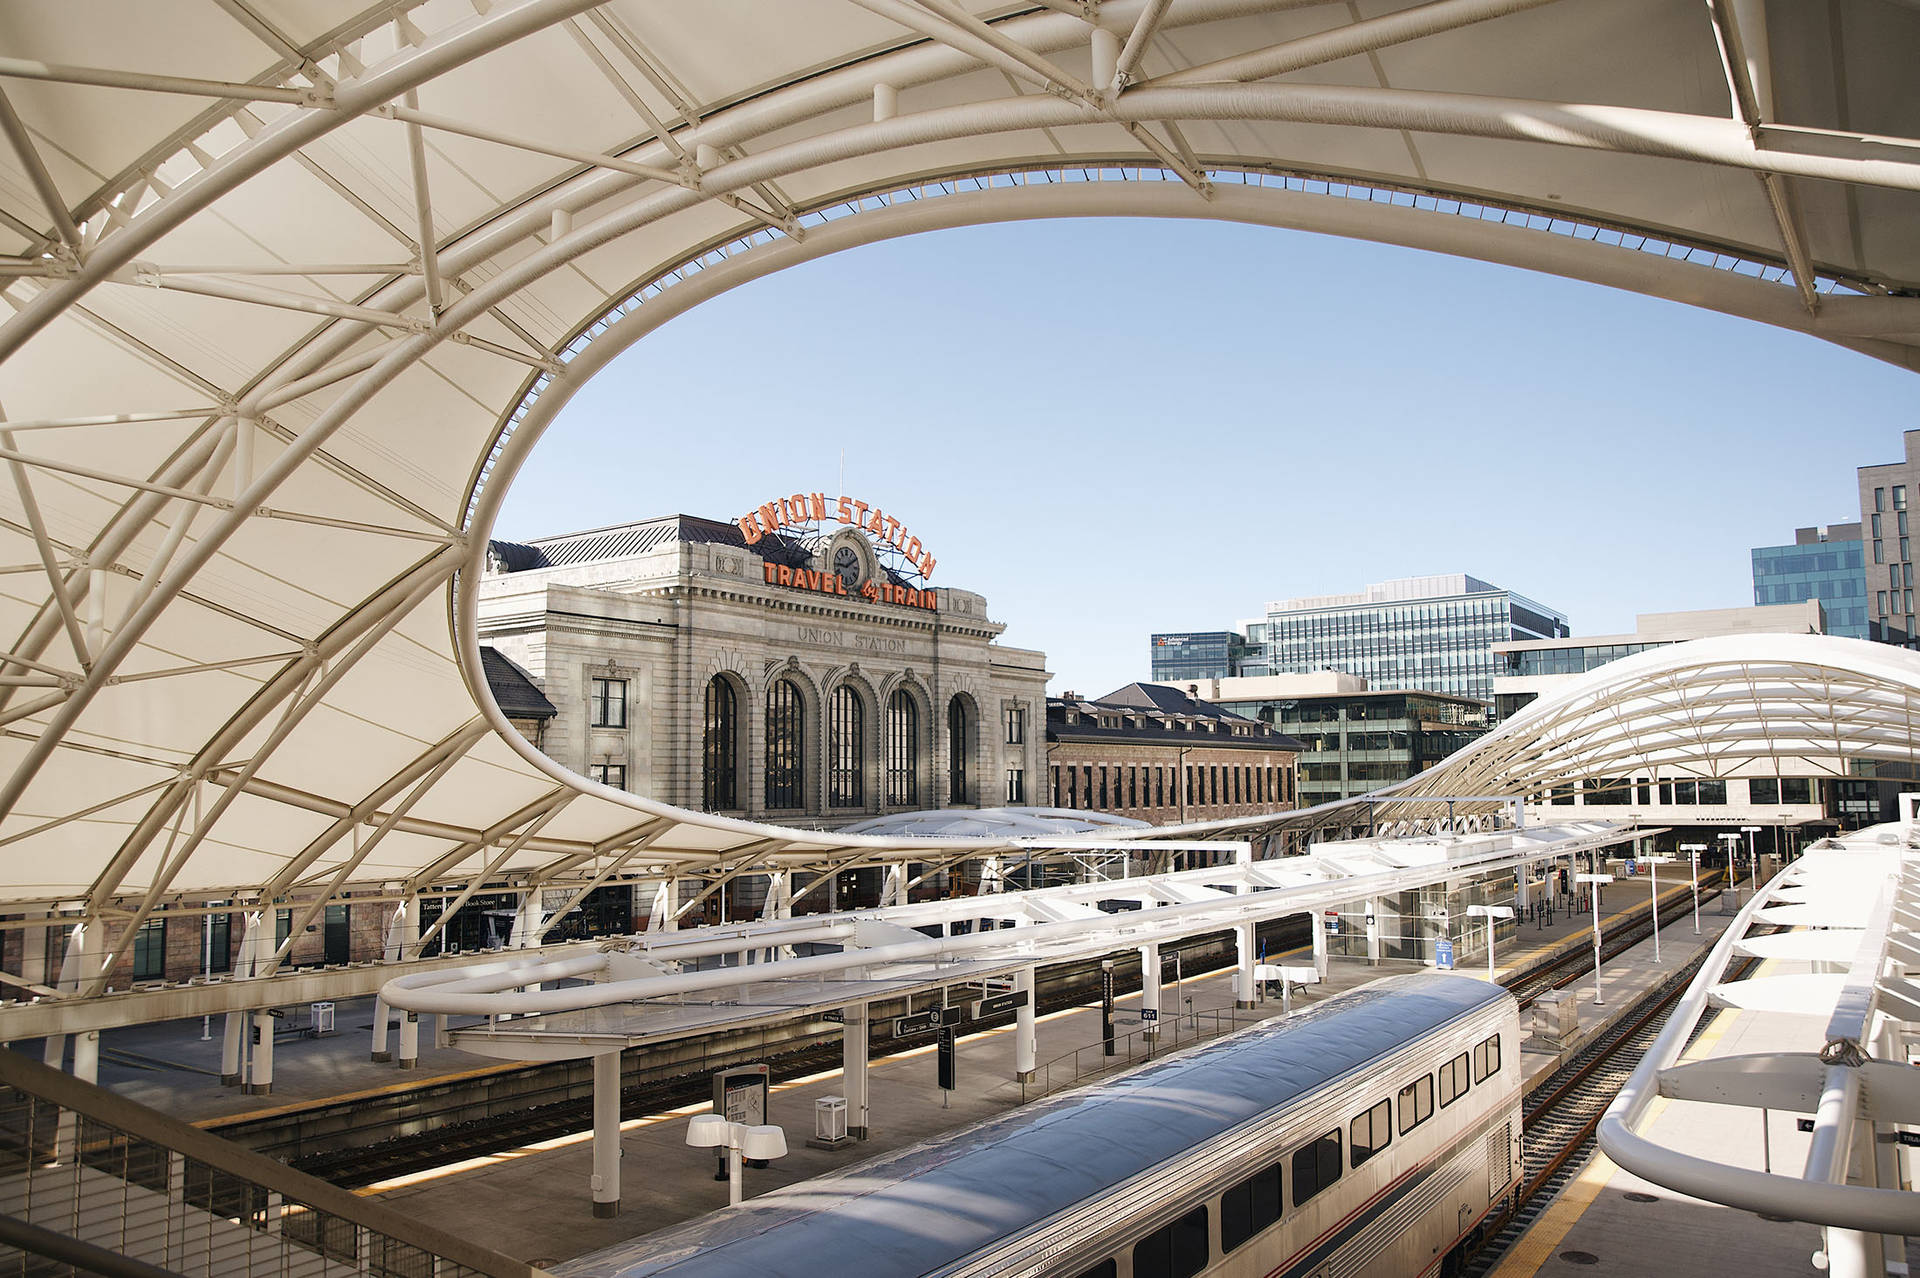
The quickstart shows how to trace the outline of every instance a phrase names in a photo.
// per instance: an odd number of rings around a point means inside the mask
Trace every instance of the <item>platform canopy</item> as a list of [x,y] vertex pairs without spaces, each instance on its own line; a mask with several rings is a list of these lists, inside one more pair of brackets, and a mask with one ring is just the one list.
[[[474,638],[471,591],[503,489],[562,404],[617,353],[700,301],[782,267],[888,237],[999,220],[1115,215],[1223,219],[1375,239],[1589,280],[1803,331],[1910,368],[1920,364],[1919,8],[1889,0],[1434,0],[1421,4],[1279,0],[1066,0],[987,6],[964,0],[153,0],[22,0],[0,11],[0,271],[7,308],[0,329],[0,646],[0,902],[144,911],[176,895],[239,897],[482,881],[577,884],[631,869],[850,864],[979,846],[784,830],[682,812],[566,774],[513,734],[487,696]],[[1037,306],[1074,346],[1099,332],[1098,309],[1046,303]]]

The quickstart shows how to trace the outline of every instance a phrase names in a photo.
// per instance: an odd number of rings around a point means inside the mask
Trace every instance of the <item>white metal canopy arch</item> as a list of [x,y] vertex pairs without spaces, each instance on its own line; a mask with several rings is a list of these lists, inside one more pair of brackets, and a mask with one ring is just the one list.
[[884,840],[786,830],[682,812],[567,775],[509,733],[478,682],[458,574],[476,567],[501,489],[553,413],[594,369],[672,314],[767,270],[887,236],[1000,219],[1124,214],[1228,218],[1375,238],[1589,279],[1805,331],[1909,367],[1920,365],[1918,105],[1907,87],[1920,12],[1882,0],[1797,4],[1466,0],[1341,4],[1278,0],[1068,0],[990,7],[945,0],[731,0],[724,4],[501,0],[358,4],[316,0],[182,0],[139,6],[41,0],[0,14],[0,297],[0,462],[0,903],[71,904],[128,922],[172,898],[266,899],[496,882],[577,887],[643,869],[710,873],[979,853],[979,842]]

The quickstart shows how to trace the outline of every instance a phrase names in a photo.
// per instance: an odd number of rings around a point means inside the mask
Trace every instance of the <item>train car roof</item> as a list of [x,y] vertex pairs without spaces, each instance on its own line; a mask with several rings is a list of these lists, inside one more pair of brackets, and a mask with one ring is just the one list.
[[1428,1031],[1507,997],[1500,987],[1457,974],[1422,974],[1384,979],[1341,994],[1285,1019],[1263,1023],[1103,1082],[1066,1092],[951,1134],[834,1173],[783,1188],[731,1208],[573,1262],[557,1271],[572,1278],[763,1278],[929,1274],[1317,1088]]

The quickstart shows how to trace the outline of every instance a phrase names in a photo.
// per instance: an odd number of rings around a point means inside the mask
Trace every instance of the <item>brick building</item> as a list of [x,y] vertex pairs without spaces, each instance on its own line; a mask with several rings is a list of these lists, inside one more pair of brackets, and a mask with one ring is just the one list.
[[1297,759],[1301,744],[1265,723],[1238,716],[1168,687],[1135,683],[1093,701],[1070,693],[1047,703],[1046,740],[1049,798],[1054,807],[1109,812],[1161,825],[1211,820],[1285,810],[1297,806]]

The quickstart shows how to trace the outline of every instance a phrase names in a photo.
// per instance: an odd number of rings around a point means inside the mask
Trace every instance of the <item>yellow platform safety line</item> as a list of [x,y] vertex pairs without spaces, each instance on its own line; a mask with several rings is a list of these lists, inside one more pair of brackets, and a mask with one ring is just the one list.
[[[1560,1195],[1551,1206],[1517,1241],[1487,1278],[1532,1278],[1552,1255],[1619,1168],[1604,1153],[1596,1150],[1588,1166]],[[1708,1055],[1739,1014],[1730,1009],[1720,1009],[1710,1024],[1683,1055],[1693,1060]],[[1659,1116],[1669,1104],[1666,1098],[1655,1098],[1645,1115],[1648,1123]]]

